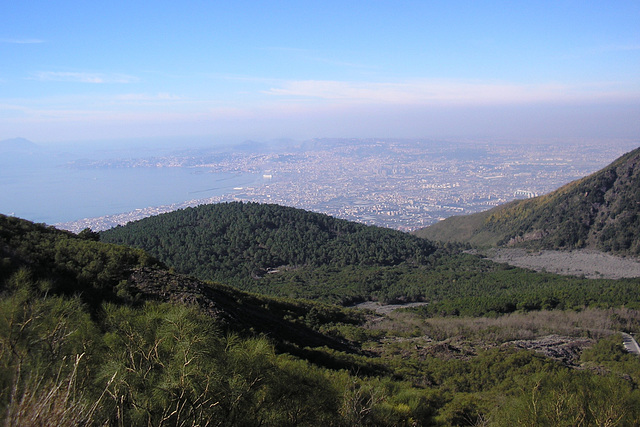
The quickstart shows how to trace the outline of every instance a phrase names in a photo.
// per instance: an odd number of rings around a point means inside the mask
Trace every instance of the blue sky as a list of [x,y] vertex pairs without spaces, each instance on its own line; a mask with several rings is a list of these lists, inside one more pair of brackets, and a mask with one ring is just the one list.
[[113,1],[109,2],[8,0],[0,4],[0,139],[22,136],[37,142],[76,141],[150,137],[272,138],[351,137],[564,137],[631,138],[640,136],[640,2],[636,0],[602,1],[322,1],[230,1]]

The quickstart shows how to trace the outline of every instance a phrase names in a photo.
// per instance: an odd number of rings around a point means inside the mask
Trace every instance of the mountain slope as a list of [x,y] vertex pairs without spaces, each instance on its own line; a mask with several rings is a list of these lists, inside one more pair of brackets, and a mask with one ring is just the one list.
[[341,420],[341,378],[361,380],[329,368],[346,369],[371,374],[385,373],[386,368],[367,361],[359,349],[336,336],[319,332],[318,325],[353,327],[363,321],[363,314],[314,303],[280,300],[250,295],[222,285],[208,284],[169,272],[141,250],[94,241],[92,232],[76,235],[0,214],[0,420],[7,425],[203,425],[290,425],[290,412],[318,426],[327,416],[334,420],[330,425],[349,425]]
[[36,144],[24,138],[18,137],[9,139],[0,140],[0,152],[4,153],[19,152],[27,152],[35,150],[39,148]]
[[92,233],[81,233],[77,235],[17,218],[0,215],[0,291],[22,286],[23,282],[32,282],[38,290],[58,294],[80,294],[85,302],[95,304],[116,298],[118,285],[127,278],[128,272],[136,268],[160,265],[159,263],[142,250],[102,243],[93,240],[96,236]]
[[640,148],[622,156],[607,167],[585,178],[572,182],[549,194],[531,199],[515,201],[481,213],[460,217],[453,217],[416,232],[418,236],[433,240],[465,242],[481,246],[513,246],[552,249],[592,248],[604,251],[630,255],[640,255]]

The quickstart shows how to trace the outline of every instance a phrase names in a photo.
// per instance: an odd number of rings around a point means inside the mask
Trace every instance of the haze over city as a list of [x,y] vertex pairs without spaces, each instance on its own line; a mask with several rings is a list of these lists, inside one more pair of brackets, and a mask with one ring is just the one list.
[[57,1],[4,2],[0,7],[0,135],[0,140],[20,136],[39,143],[170,138],[178,147],[184,139],[196,137],[221,142],[244,139],[350,137],[497,137],[506,138],[537,137],[638,137],[640,125],[640,3],[630,0],[613,2],[550,1],[532,2],[419,1],[397,2],[251,2],[168,2],[115,1],[99,6],[92,2]]

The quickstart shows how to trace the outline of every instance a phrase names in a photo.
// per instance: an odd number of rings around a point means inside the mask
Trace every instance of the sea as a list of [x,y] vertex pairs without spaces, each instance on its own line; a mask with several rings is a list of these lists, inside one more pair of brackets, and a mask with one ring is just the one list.
[[165,167],[152,168],[148,167],[75,169],[47,162],[13,163],[0,161],[0,213],[18,217],[39,223],[54,224],[129,212],[143,208],[176,204],[199,199],[204,199],[231,193],[235,189],[254,185],[260,182],[262,175],[242,173],[215,173],[207,168]]

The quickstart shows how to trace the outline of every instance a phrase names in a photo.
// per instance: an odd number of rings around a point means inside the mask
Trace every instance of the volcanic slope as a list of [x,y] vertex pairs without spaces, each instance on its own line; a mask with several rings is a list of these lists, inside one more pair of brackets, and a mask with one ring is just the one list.
[[417,236],[433,240],[469,243],[476,246],[521,247],[536,249],[580,249],[585,248],[625,255],[640,256],[640,147],[622,156],[606,167],[591,175],[568,184],[549,194],[530,199],[516,201],[473,215],[453,217],[416,232]]

